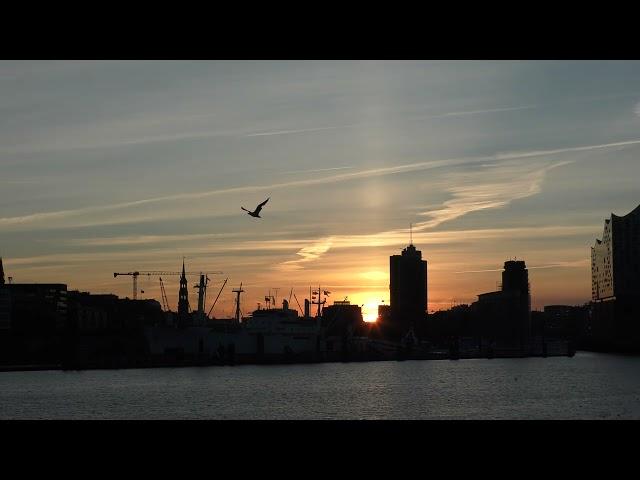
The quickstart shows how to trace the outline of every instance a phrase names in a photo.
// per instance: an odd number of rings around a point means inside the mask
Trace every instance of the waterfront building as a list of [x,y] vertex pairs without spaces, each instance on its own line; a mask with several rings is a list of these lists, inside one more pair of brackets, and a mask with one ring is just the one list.
[[612,213],[609,219],[605,220],[602,240],[596,239],[595,243],[591,250],[592,286],[592,301],[606,301],[615,297],[636,295],[636,298],[640,298],[640,205],[631,212],[623,216],[618,216]]
[[352,304],[347,300],[335,301],[332,305],[328,306],[323,309],[322,326],[327,336],[344,336],[361,335],[364,331],[364,323],[361,307],[356,304]]
[[412,243],[403,250],[401,255],[390,255],[390,297],[391,321],[387,328],[391,336],[396,337],[402,336],[410,330],[419,330],[426,317],[427,305],[427,261],[422,259],[422,253]]
[[166,316],[162,311],[161,305],[157,300],[151,299],[136,300],[119,298],[112,294],[91,294],[87,292],[72,291],[68,293],[68,323],[70,328],[79,333],[114,332],[139,329],[145,326],[154,326],[166,324]]
[[640,349],[640,324],[637,320],[640,310],[638,303],[640,296],[640,205],[623,217],[613,214],[605,220],[602,239],[597,239],[591,250],[592,309],[588,328],[590,340],[596,347],[635,350]]
[[568,338],[574,340],[578,340],[582,334],[586,324],[588,311],[587,306],[551,305],[544,306],[541,330],[541,334],[546,337],[557,337]]
[[252,312],[251,316],[245,317],[241,323],[236,322],[218,327],[210,326],[205,327],[191,326],[180,329],[165,327],[149,327],[145,329],[148,350],[152,358],[167,358],[186,359],[190,358],[215,359],[226,361],[233,359],[242,362],[268,362],[299,359],[305,361],[316,359],[325,349],[325,344],[322,340],[320,318],[300,317],[297,311],[289,308],[288,302],[284,299],[282,308],[259,309]]
[[490,344],[525,350],[529,348],[531,333],[531,309],[530,288],[528,280],[528,271],[524,261],[509,260],[504,263],[504,270],[502,274],[502,286],[500,291],[490,292],[478,295],[478,301],[472,304],[474,315],[480,325],[481,336]]
[[67,286],[63,284],[14,284],[4,284],[0,288],[3,292],[0,301],[0,320],[6,330],[28,334],[45,334],[62,329],[66,326],[67,314]]
[[11,298],[8,289],[4,288],[0,284],[0,331],[8,331],[11,327]]

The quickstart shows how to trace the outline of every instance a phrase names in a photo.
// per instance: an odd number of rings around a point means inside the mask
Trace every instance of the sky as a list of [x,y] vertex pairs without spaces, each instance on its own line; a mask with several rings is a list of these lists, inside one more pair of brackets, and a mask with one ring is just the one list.
[[[413,242],[428,262],[428,309],[434,311],[477,300],[477,294],[496,290],[505,260],[517,258],[528,264],[533,308],[551,304],[581,304],[590,300],[590,246],[601,236],[604,221],[612,212],[622,216],[640,204],[640,61],[1,61],[0,66],[0,250],[6,274],[15,282],[66,283],[69,289],[131,296],[131,277],[113,277],[113,273],[140,270],[180,270],[184,256],[188,272],[224,272],[210,275],[209,307],[225,278],[229,279],[212,314],[220,317],[232,315],[234,303],[231,289],[243,285],[242,313],[249,314],[269,293],[303,303],[312,285],[331,292],[327,304],[346,298],[363,306],[366,319],[374,318],[378,303],[389,303],[389,256],[400,252],[409,242],[409,226],[413,223]],[[158,277],[139,279],[140,298],[161,298]],[[178,276],[163,277],[170,305],[177,308]],[[251,209],[270,196],[259,220],[249,217],[240,207]],[[197,290],[190,289],[191,305],[197,304]]]

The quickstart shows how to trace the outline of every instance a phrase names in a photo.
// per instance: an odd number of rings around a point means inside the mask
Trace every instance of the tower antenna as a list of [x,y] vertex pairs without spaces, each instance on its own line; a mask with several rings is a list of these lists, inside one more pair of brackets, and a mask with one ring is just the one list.
[[410,223],[410,245],[414,244],[412,242],[412,223]]

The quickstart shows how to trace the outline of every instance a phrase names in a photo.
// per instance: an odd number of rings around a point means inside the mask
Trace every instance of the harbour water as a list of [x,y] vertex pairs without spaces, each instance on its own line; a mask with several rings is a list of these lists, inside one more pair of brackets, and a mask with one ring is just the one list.
[[108,370],[0,372],[0,418],[5,419],[635,419],[640,418],[640,358],[579,351],[574,357],[535,358],[305,364],[297,365],[232,366]]

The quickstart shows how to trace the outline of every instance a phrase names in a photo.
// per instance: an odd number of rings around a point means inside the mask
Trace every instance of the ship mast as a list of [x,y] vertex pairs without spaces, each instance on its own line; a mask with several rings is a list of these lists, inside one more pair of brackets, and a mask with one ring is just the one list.
[[325,300],[321,300],[322,291],[319,284],[318,291],[313,293],[315,296],[316,292],[318,296],[317,302],[315,301],[310,302],[313,304],[317,304],[318,306],[317,315],[316,315],[319,319],[321,310],[321,305],[324,305],[326,302],[326,297]]
[[235,289],[231,291],[237,294],[236,303],[236,312],[235,316],[238,323],[240,323],[240,294],[245,291],[242,288],[242,281],[239,288],[240,289]]

